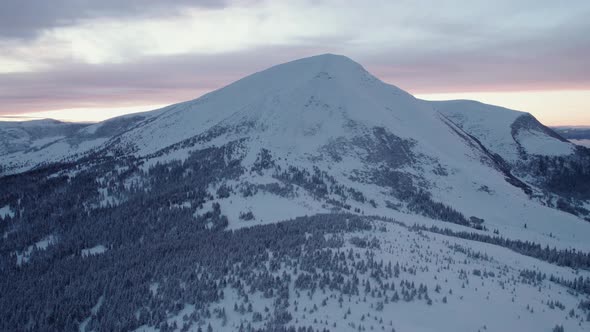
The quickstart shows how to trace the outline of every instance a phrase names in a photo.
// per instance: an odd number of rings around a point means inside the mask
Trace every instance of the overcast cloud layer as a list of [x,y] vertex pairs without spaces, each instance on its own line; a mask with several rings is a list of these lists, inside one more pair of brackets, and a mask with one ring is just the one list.
[[195,97],[258,70],[300,57],[329,52],[343,54],[362,64],[375,75],[412,93],[430,93],[486,91],[559,90],[590,90],[590,1],[568,1],[566,5],[553,1],[394,1],[188,1],[147,1],[3,0],[0,4],[0,115],[79,107],[106,107],[170,103]]

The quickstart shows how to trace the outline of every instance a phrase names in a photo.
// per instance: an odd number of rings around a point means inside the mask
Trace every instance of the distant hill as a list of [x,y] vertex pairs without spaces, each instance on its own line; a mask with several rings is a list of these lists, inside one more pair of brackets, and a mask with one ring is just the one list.
[[560,127],[553,127],[553,131],[554,130],[567,139],[576,144],[590,148],[590,127],[584,126],[585,127],[569,126],[562,126]]

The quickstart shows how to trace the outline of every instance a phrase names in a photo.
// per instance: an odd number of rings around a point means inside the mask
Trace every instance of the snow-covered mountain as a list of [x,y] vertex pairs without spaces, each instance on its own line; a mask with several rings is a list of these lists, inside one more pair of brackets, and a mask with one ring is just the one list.
[[[399,88],[384,83],[349,58],[328,54],[285,63],[252,75],[202,97],[153,111],[114,119],[76,129],[35,148],[6,148],[1,160],[0,203],[4,240],[0,247],[3,259],[1,266],[16,280],[28,269],[31,276],[42,271],[45,260],[85,267],[89,256],[112,268],[110,259],[120,254],[127,267],[139,249],[154,256],[146,266],[162,265],[183,271],[181,275],[141,271],[140,276],[102,275],[126,283],[131,301],[121,298],[120,287],[96,282],[77,317],[82,330],[101,329],[157,328],[163,321],[196,329],[202,321],[210,322],[219,330],[238,330],[244,323],[274,331],[289,326],[350,330],[367,329],[374,323],[358,323],[375,318],[375,328],[385,329],[389,288],[382,281],[395,275],[375,266],[375,256],[390,262],[396,253],[408,252],[398,259],[407,278],[413,281],[418,268],[424,281],[434,290],[438,274],[426,270],[443,270],[455,293],[472,272],[478,280],[494,269],[492,281],[482,281],[482,290],[503,293],[493,304],[487,304],[477,288],[460,292],[466,306],[489,305],[496,316],[515,311],[511,305],[502,309],[505,299],[519,295],[528,301],[537,288],[550,292],[549,273],[563,281],[573,278],[571,268],[587,268],[590,232],[590,213],[590,151],[572,144],[528,114],[470,101],[433,102],[417,99]],[[223,280],[198,247],[185,247],[188,240],[192,243],[217,239],[229,247],[238,246],[228,233],[265,238],[267,232],[276,232],[282,240],[318,249],[304,253],[319,255],[352,252],[342,259],[342,264],[353,264],[355,257],[376,270],[356,281],[335,262],[325,281],[319,281],[313,269],[304,275],[297,273],[305,259],[267,238],[267,253],[258,258],[271,265],[253,263],[260,276],[247,275],[237,266],[234,277]],[[433,325],[420,325],[417,315],[399,319],[404,330],[435,329],[441,325],[454,330],[511,328],[491,322],[456,324],[443,318],[464,307],[457,305],[438,312]],[[166,265],[158,248],[173,244],[196,253],[196,272]],[[348,280],[358,287],[378,283],[380,292],[344,290],[337,287],[313,297],[321,282],[343,283]],[[188,280],[215,283],[215,297],[189,287],[198,301],[176,293],[177,286],[186,290]],[[241,283],[248,284],[260,315],[241,313],[238,302],[248,307]],[[284,235],[277,221],[301,217],[292,223],[312,237],[293,238],[295,229]],[[533,320],[532,309],[527,308],[524,326],[511,319],[514,326],[550,328],[548,320]],[[506,283],[522,277],[534,286],[504,294]],[[305,297],[299,313],[293,298],[276,297],[272,291]],[[431,306],[423,288],[416,289],[404,283],[400,292],[415,292]],[[551,291],[551,296],[573,305],[577,298]],[[134,310],[135,321],[116,309],[118,304]],[[583,307],[571,317],[574,328],[588,328],[588,323],[577,323],[573,316],[585,314]],[[353,317],[354,324],[333,326],[343,315]],[[357,313],[347,313],[338,297],[344,296]],[[327,319],[317,307],[332,300]],[[221,251],[231,261],[244,263],[245,258]],[[306,215],[327,223],[319,231]],[[340,221],[358,219],[358,223],[345,222],[347,232],[339,233]],[[535,302],[535,311],[544,310],[546,298]],[[565,315],[550,314],[547,319],[563,322]],[[464,255],[464,267],[448,267],[452,264]],[[256,285],[255,278],[261,278],[276,286]],[[235,302],[240,316],[227,317]],[[430,252],[436,252],[437,264],[428,264]],[[218,290],[227,289],[229,301],[219,297]],[[18,320],[14,314],[7,326],[18,326]],[[330,281],[336,271],[342,274],[340,281]],[[543,253],[541,246],[551,246],[556,251]],[[212,315],[210,305],[225,309]],[[489,244],[470,244],[472,237]],[[412,313],[414,303],[399,312]],[[123,326],[105,321],[123,319]],[[272,249],[280,256],[274,264]],[[107,312],[100,306],[110,300]],[[414,266],[414,259],[427,260]],[[74,324],[64,317],[61,324]],[[371,316],[357,314],[366,309]],[[435,302],[446,303],[442,295]],[[247,251],[261,248],[239,247]],[[313,240],[316,233],[324,240]]]
[[[521,152],[540,155],[564,155],[573,153],[573,147],[562,138],[541,124],[529,114],[469,101],[424,102],[397,88],[382,82],[364,70],[360,65],[345,57],[327,54],[286,63],[247,77],[224,88],[192,101],[172,105],[157,111],[117,118],[88,127],[76,134],[63,135],[66,141],[72,141],[71,136],[110,139],[90,144],[82,149],[69,150],[77,147],[76,142],[64,147],[62,141],[53,143],[65,150],[61,155],[67,156],[105,146],[117,145],[132,150],[136,156],[144,156],[216,128],[235,129],[227,131],[237,136],[262,135],[257,139],[266,145],[270,139],[278,148],[289,150],[305,148],[309,154],[320,145],[327,145],[326,140],[349,135],[354,131],[347,124],[369,127],[385,127],[400,137],[412,138],[429,145],[446,144],[442,139],[449,120],[466,132],[476,137],[489,149],[510,161],[518,160]],[[15,164],[15,171],[25,170],[47,160],[34,153],[24,153],[17,158],[23,165]],[[15,149],[7,150],[6,145],[17,142],[4,139],[1,147],[9,152],[23,152]],[[308,144],[303,137],[311,137],[314,144]],[[22,127],[27,122],[14,124]],[[7,166],[8,160],[3,160],[3,166]],[[38,121],[31,121],[30,128]],[[444,117],[441,125],[440,114]]]
[[[258,212],[262,220],[293,217],[309,209],[320,212],[346,205],[372,213],[378,207],[403,205],[419,191],[429,192],[435,201],[444,200],[461,213],[498,221],[502,226],[513,225],[512,216],[506,218],[498,207],[508,207],[526,219],[535,218],[526,207],[532,196],[543,197],[543,204],[552,206],[557,199],[537,177],[530,177],[529,160],[540,156],[552,158],[574,156],[577,148],[528,114],[470,101],[429,102],[417,99],[396,87],[383,83],[347,57],[327,54],[286,63],[252,75],[200,98],[142,114],[117,118],[84,128],[75,133],[35,150],[18,151],[2,158],[5,173],[18,172],[52,161],[74,161],[85,156],[110,156],[139,158],[146,165],[185,159],[194,151],[231,144],[239,145],[230,157],[251,172],[244,172],[230,185],[237,190],[247,186],[280,183],[276,175],[292,166],[314,175],[316,168],[346,190],[353,188],[366,197],[356,200],[329,192],[320,201],[322,207],[286,208],[282,214]],[[266,211],[266,199],[254,200],[249,208]],[[252,172],[263,157],[269,160],[264,171]],[[540,213],[555,218],[553,209]],[[580,208],[576,215],[584,217],[588,214]],[[299,205],[308,205],[309,199],[304,197]],[[567,205],[583,206],[584,202],[574,202]],[[289,198],[285,204],[293,205],[295,201]],[[241,212],[236,210],[229,213],[236,216]],[[552,220],[543,230],[551,229]],[[315,195],[307,189],[305,195]],[[581,199],[590,198],[585,192]],[[217,186],[226,185],[222,180]]]

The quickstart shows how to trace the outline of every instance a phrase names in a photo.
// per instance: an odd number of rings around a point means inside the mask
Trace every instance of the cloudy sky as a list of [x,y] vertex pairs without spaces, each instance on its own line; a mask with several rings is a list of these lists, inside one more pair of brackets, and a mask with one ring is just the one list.
[[590,1],[501,0],[491,1],[413,1],[293,0],[286,1],[226,0],[184,0],[176,1],[154,0],[0,0],[0,119],[51,117],[68,120],[96,121],[124,113],[149,110],[164,105],[194,98],[256,71],[297,58],[324,53],[343,54],[360,63],[379,78],[424,99],[473,99],[530,112],[549,125],[590,125]]

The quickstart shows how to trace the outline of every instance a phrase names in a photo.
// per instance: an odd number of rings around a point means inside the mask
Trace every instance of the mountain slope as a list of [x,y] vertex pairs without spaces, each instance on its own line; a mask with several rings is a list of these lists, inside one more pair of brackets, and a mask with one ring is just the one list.
[[556,133],[541,124],[530,114],[467,100],[457,100],[453,101],[441,101],[431,102],[435,110],[443,114],[459,126],[480,140],[484,145],[507,161],[512,162],[517,161],[527,154],[553,156],[568,155],[573,153],[574,147]]
[[456,101],[430,102],[434,108],[489,150],[515,177],[531,186],[534,191],[530,193],[547,205],[590,219],[587,202],[590,198],[590,150],[574,145],[553,130],[543,125],[530,114],[470,101],[458,100]]

